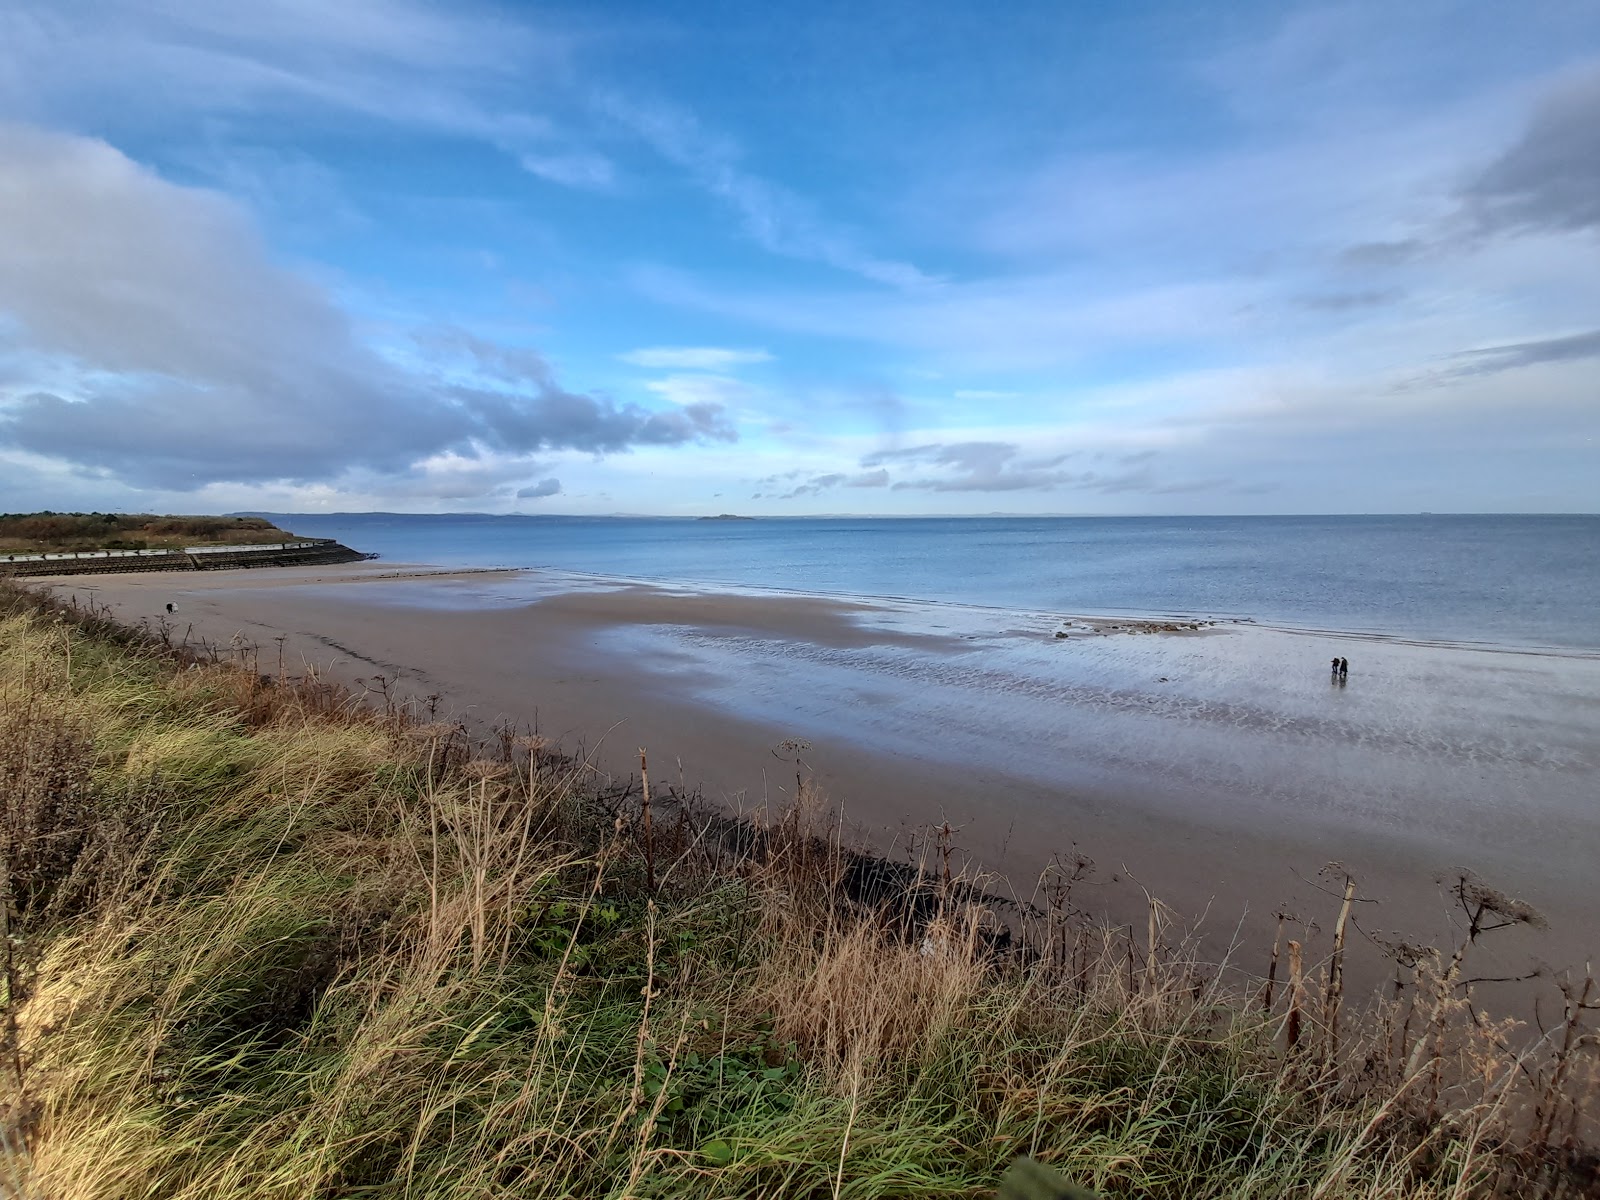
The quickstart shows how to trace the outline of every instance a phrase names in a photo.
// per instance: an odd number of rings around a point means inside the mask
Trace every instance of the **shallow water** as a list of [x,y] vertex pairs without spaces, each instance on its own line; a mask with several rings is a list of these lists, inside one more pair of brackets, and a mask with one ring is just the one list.
[[1469,642],[1600,649],[1600,516],[1455,516],[1123,518],[779,519],[728,521],[682,519],[290,514],[274,517],[296,533],[333,537],[393,561],[465,566],[549,567],[646,579],[936,600],[1027,610],[1251,617],[1275,624]]
[[[1538,652],[1228,623],[1190,633],[1091,633],[1070,613],[923,602],[877,601],[849,611],[861,644],[841,644],[727,624],[623,620],[599,624],[585,648],[630,664],[676,696],[820,745],[850,744],[884,755],[1129,802],[1219,828],[1247,829],[1275,822],[1309,836],[1357,831],[1411,845],[1438,870],[1456,859],[1575,881],[1588,873],[1600,847],[1600,653]],[[513,610],[573,592],[637,590],[630,581],[555,571],[362,586],[360,602],[420,608]],[[1333,680],[1327,665],[1334,655],[1351,660],[1349,678]],[[789,594],[741,589],[752,601],[789,599]],[[355,600],[349,588],[324,593]]]
[[[736,808],[783,802],[799,768],[782,742],[801,738],[803,768],[879,847],[894,854],[948,818],[969,861],[1004,873],[1023,895],[1051,855],[1080,849],[1101,863],[1090,904],[1114,922],[1143,921],[1145,887],[1191,917],[1216,906],[1220,955],[1235,936],[1270,947],[1275,911],[1332,917],[1317,868],[1340,859],[1362,880],[1362,932],[1451,939],[1451,903],[1436,882],[1465,867],[1525,898],[1552,918],[1548,933],[1523,932],[1478,969],[1493,977],[1524,975],[1532,957],[1560,968],[1592,959],[1600,914],[1591,879],[1600,841],[1600,652],[1535,651],[1242,623],[1180,633],[1092,633],[1073,611],[888,600],[843,602],[755,588],[650,587],[629,579],[553,571],[390,577],[382,563],[344,572],[282,571],[224,578],[112,577],[73,585],[109,597],[126,619],[158,613],[174,588],[197,637],[264,645],[283,635],[289,660],[322,663],[361,690],[378,670],[400,689],[484,728],[506,720],[571,741],[603,772],[635,771],[640,746],[680,781]],[[1375,985],[1388,969],[1375,941],[1362,986]],[[1327,671],[1334,655],[1352,662],[1343,687]]]

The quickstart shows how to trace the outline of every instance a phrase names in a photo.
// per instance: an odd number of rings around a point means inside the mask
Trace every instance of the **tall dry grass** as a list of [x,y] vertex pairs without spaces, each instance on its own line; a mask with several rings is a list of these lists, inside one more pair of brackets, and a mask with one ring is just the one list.
[[1269,986],[1228,987],[1154,899],[1144,929],[1101,929],[1070,902],[1081,863],[1062,867],[1038,912],[1005,911],[951,871],[936,834],[932,871],[903,871],[859,855],[813,810],[745,824],[701,812],[673,789],[606,786],[539,738],[471,739],[462,728],[361,705],[317,678],[265,684],[255,667],[141,642],[99,619],[8,592],[0,610],[0,873],[5,931],[0,1190],[54,1200],[140,1197],[985,1196],[1017,1155],[1030,1154],[1108,1196],[1435,1197],[1583,1194],[1595,1185],[1581,1118],[1596,1086],[1591,981],[1566,981],[1564,1019],[1540,1039],[1486,1019],[1463,984],[1476,940],[1535,916],[1474,879],[1457,881],[1471,924],[1460,946],[1404,949],[1405,985],[1375,1009],[1342,994],[1340,955],[1311,967],[1297,948]]

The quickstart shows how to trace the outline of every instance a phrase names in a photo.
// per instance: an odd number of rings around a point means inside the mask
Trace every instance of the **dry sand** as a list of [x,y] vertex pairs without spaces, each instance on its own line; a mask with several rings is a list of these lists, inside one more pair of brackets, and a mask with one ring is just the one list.
[[[505,719],[589,751],[604,770],[627,774],[647,747],[655,779],[670,775],[737,809],[788,802],[797,762],[882,850],[899,855],[947,818],[964,853],[1025,898],[1053,853],[1093,857],[1099,882],[1074,897],[1114,920],[1144,922],[1141,885],[1201,925],[1213,954],[1240,938],[1242,965],[1261,970],[1277,910],[1317,923],[1309,946],[1325,948],[1337,905],[1316,873],[1328,861],[1344,861],[1361,882],[1363,932],[1453,937],[1437,877],[1464,866],[1543,909],[1552,929],[1504,934],[1476,960],[1481,974],[1518,974],[1534,961],[1579,969],[1600,946],[1600,903],[1593,884],[1600,834],[1600,655],[1528,653],[1243,625],[1153,634],[1126,620],[756,592],[710,592],[554,573],[430,570],[369,564],[266,572],[98,577],[58,585],[132,622],[170,620],[175,637],[256,645],[263,674],[314,663],[358,688],[376,688],[374,676],[483,727]],[[1373,985],[1387,968],[1370,940],[1356,977]],[[1344,687],[1329,678],[1328,659],[1341,653],[1353,663]]]

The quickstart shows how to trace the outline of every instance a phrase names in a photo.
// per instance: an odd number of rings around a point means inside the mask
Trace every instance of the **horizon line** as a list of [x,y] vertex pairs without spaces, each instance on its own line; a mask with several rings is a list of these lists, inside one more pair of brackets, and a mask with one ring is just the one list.
[[976,513],[860,513],[838,512],[771,514],[727,513],[698,514],[623,512],[594,513],[576,512],[491,512],[482,510],[416,511],[390,510],[328,510],[324,511],[257,509],[229,511],[218,516],[260,516],[333,517],[337,516],[462,517],[552,519],[711,520],[730,518],[761,521],[870,519],[877,520],[1065,519],[1086,520],[1162,519],[1278,519],[1312,517],[1347,518],[1416,517],[1600,517],[1600,511],[1424,510],[1373,512],[1190,513],[1157,512],[1108,514],[1104,513],[1057,512],[1044,513],[996,511]]

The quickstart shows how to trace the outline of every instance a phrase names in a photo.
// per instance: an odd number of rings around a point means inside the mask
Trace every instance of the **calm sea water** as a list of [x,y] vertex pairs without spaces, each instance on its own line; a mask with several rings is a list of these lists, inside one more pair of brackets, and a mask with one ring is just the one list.
[[1302,627],[1510,645],[1600,650],[1600,516],[792,519],[731,520],[363,514],[266,514],[300,535],[330,537],[393,561],[458,566],[544,567],[653,580],[777,588],[810,592],[901,597],[1068,613],[1178,614],[1241,617]]

